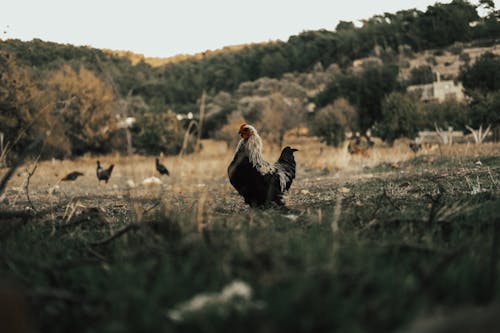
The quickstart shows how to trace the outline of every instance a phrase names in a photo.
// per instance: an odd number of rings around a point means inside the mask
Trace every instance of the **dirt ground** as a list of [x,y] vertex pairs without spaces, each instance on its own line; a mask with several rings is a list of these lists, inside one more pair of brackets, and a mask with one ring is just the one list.
[[[206,141],[202,152],[182,157],[174,156],[159,156],[170,172],[170,176],[162,176],[155,170],[154,157],[133,155],[87,156],[73,160],[31,161],[18,168],[16,174],[9,182],[0,202],[0,209],[7,210],[44,212],[46,218],[54,219],[61,218],[68,219],[70,215],[95,207],[111,216],[148,211],[161,204],[172,209],[180,210],[189,209],[202,199],[205,207],[215,214],[230,214],[249,209],[227,180],[226,169],[233,154],[222,142]],[[298,212],[333,205],[337,196],[351,197],[356,196],[353,189],[368,181],[377,183],[378,179],[382,184],[402,183],[410,179],[418,181],[428,176],[446,173],[454,175],[460,172],[473,178],[478,169],[481,156],[500,155],[500,144],[443,146],[437,150],[415,154],[405,146],[383,147],[376,148],[367,155],[355,156],[348,154],[344,147],[330,148],[310,139],[297,139],[289,143],[300,149],[296,154],[297,166],[297,177],[286,199],[287,207]],[[109,183],[99,182],[96,176],[96,160],[101,161],[104,167],[115,164]],[[456,162],[455,166],[436,167],[441,156],[448,156]],[[84,175],[73,181],[61,181],[62,177],[73,171],[81,171]],[[269,149],[264,156],[270,160],[280,152],[276,149]],[[415,159],[419,161],[418,165],[410,162]],[[498,172],[498,165],[492,169]],[[7,171],[1,170],[0,176]]]

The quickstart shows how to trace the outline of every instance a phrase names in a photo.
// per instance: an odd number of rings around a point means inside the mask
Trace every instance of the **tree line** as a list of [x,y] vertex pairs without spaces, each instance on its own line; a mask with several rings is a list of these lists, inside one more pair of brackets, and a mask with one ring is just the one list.
[[[0,131],[12,145],[13,152],[41,132],[50,128],[55,142],[46,151],[59,156],[74,156],[89,152],[103,153],[115,150],[122,150],[124,130],[121,124],[126,116],[133,116],[137,119],[131,130],[136,151],[147,153],[167,152],[174,153],[180,150],[185,124],[176,120],[175,114],[198,113],[201,91],[206,91],[209,105],[204,135],[214,135],[228,120],[228,115],[237,109],[248,117],[252,117],[252,108],[258,108],[259,89],[271,82],[280,82],[283,87],[270,91],[268,99],[262,107],[272,113],[272,109],[282,110],[271,117],[275,122],[293,106],[293,112],[313,102],[316,106],[316,112],[342,96],[360,112],[356,118],[359,128],[367,128],[381,121],[383,114],[383,98],[391,92],[403,90],[397,79],[396,57],[403,52],[412,52],[475,40],[491,41],[499,37],[500,29],[497,12],[492,1],[480,1],[478,7],[464,0],[455,0],[450,3],[430,5],[425,12],[414,9],[382,14],[367,19],[359,29],[351,22],[340,22],[334,30],[307,31],[283,41],[251,45],[234,50],[212,53],[154,67],[143,61],[133,63],[127,58],[87,47],[79,47],[35,40],[28,42],[13,40],[0,41],[2,81],[0,85]],[[361,74],[353,76],[349,70],[352,60],[375,55],[384,61],[382,66],[367,66]],[[325,80],[326,74],[334,63],[338,68],[335,75]],[[486,8],[487,16],[480,18],[477,11],[479,7]],[[245,92],[253,98],[250,104],[242,97]],[[311,87],[299,86],[308,80],[319,82],[308,83]],[[478,106],[484,104],[484,99],[476,98]],[[284,96],[288,100],[283,106],[281,100]],[[307,79],[308,75],[315,75],[316,79]],[[251,86],[248,82],[261,82]],[[299,119],[308,119],[305,114]]]

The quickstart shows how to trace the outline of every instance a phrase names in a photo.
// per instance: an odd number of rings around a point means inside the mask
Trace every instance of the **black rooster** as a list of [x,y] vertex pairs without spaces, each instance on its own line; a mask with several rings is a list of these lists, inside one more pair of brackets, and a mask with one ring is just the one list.
[[288,146],[283,149],[277,162],[272,164],[264,160],[262,156],[262,141],[255,128],[250,125],[244,124],[240,126],[239,133],[242,137],[238,145],[233,159],[228,168],[228,174],[230,182],[240,195],[242,195],[246,203],[253,207],[262,206],[268,206],[271,202],[280,206],[284,206],[283,197],[284,193],[289,190],[295,176],[296,165],[293,153],[298,150]]
[[162,164],[160,163],[158,158],[156,158],[156,167],[157,171],[162,175],[166,175],[169,176],[169,172],[167,168]]
[[100,183],[101,180],[104,180],[106,184],[107,183],[110,177],[114,167],[114,164],[111,164],[107,169],[103,169],[101,166],[100,161],[97,161],[97,167],[96,171],[97,177]]
[[68,174],[60,180],[63,181],[72,181],[76,180],[79,176],[83,176],[84,174],[78,171],[75,171]]

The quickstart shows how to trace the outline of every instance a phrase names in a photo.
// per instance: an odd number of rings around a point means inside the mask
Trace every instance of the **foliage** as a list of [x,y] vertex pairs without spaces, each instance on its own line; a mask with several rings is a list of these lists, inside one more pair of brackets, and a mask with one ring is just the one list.
[[133,65],[125,58],[84,47],[75,47],[44,42],[37,40],[26,43],[15,41],[2,42],[0,48],[16,53],[23,65],[34,66],[39,69],[48,68],[57,68],[61,63],[74,62],[98,73],[102,70],[112,76],[123,96],[133,89],[135,94],[141,95],[147,103],[153,98],[162,98],[166,107],[176,110],[189,104],[194,104],[204,89],[212,96],[221,91],[234,92],[241,83],[264,77],[280,78],[285,72],[305,72],[311,70],[317,63],[321,63],[325,68],[334,63],[347,66],[355,59],[373,55],[377,47],[387,52],[409,46],[415,51],[449,45],[458,42],[470,41],[472,37],[491,38],[498,37],[498,22],[487,18],[475,27],[468,26],[470,22],[478,19],[476,8],[466,1],[455,0],[448,4],[437,4],[428,7],[426,12],[415,10],[406,10],[375,16],[365,21],[362,27],[357,28],[348,22],[340,22],[337,31],[320,30],[303,32],[299,35],[291,36],[287,42],[277,42],[251,45],[222,52],[207,53],[203,56],[188,58],[182,61],[172,62],[160,67],[153,68],[143,62],[139,62]]
[[342,20],[336,25],[335,30],[335,31],[340,32],[338,31],[349,30],[353,30],[356,28],[353,22],[351,21],[342,21]]
[[470,97],[470,125],[476,128],[482,125],[484,127],[492,125],[495,140],[500,140],[500,118],[499,114],[500,100],[500,56],[490,53],[485,53],[479,57],[473,65],[466,64],[461,70],[459,78],[461,79],[466,90],[466,94]]
[[392,93],[385,97],[382,106],[382,114],[383,120],[376,126],[378,134],[385,140],[391,142],[400,137],[414,138],[416,136],[421,118],[421,116],[416,105],[409,96],[395,92],[397,93]]
[[412,85],[427,84],[435,81],[435,75],[432,70],[431,66],[427,65],[422,65],[424,66],[415,67],[411,69],[410,73],[410,77],[407,84]]
[[461,53],[459,56],[459,60],[466,64],[466,65],[469,64],[471,59],[469,54],[467,53]]
[[282,146],[284,135],[288,130],[299,127],[304,121],[304,114],[301,102],[284,96],[279,93],[273,93],[266,100],[261,111],[261,116],[256,124],[263,136],[268,140],[276,144],[280,147]]
[[484,128],[491,124],[494,135],[494,141],[500,141],[500,92],[497,91],[486,94],[472,94],[472,98],[470,104],[470,125],[474,128],[479,128],[480,125]]
[[441,127],[446,128],[451,127],[457,130],[465,131],[466,125],[470,124],[470,111],[469,107],[466,103],[453,100],[446,100],[440,103],[435,102],[419,104],[419,108],[421,109],[421,116],[420,129],[434,130],[436,124]]
[[385,95],[400,88],[397,80],[398,68],[392,65],[388,65],[368,64],[361,73],[341,73],[334,76],[332,80],[322,92],[317,95],[315,104],[319,107],[323,107],[340,97],[348,99],[351,104],[355,106],[359,113],[359,117],[358,128],[365,130],[381,119],[381,104]]
[[467,64],[461,68],[459,79],[467,90],[479,90],[483,92],[495,92],[500,90],[500,55],[496,55],[490,52],[488,52],[483,54],[475,61],[473,65]]
[[161,152],[171,154],[176,154],[181,151],[184,132],[180,126],[174,113],[168,109],[164,111],[150,112],[145,112],[142,114],[138,114],[136,122],[131,129],[132,136],[132,140],[135,150],[140,153],[147,154],[152,154],[156,155]]
[[358,113],[354,107],[344,98],[339,98],[332,103],[320,109],[315,115],[311,125],[313,134],[321,138],[322,141],[329,145],[337,146],[345,140],[345,132],[354,130],[357,128],[358,120]]
[[258,80],[241,84],[235,95],[238,98],[236,112],[240,114],[250,123],[255,125],[259,129],[259,133],[266,139],[281,146],[284,134],[290,129],[298,127],[304,122],[305,115],[306,91],[298,84],[292,81],[263,78]]
[[227,118],[236,107],[232,95],[226,92],[219,92],[218,94],[212,97],[210,96],[207,97],[205,114],[205,118],[203,124],[203,137],[213,137],[216,132],[228,122]]
[[[27,42],[16,40],[0,41],[0,51],[13,55],[16,60],[9,70],[12,74],[14,70],[30,78],[16,82],[24,82],[24,92],[16,92],[18,101],[16,107],[25,115],[17,114],[17,128],[25,128],[32,120],[33,112],[27,110],[31,108],[46,113],[61,108],[58,104],[66,98],[54,95],[50,98],[38,95],[35,90],[48,91],[48,80],[65,66],[70,66],[77,74],[83,67],[112,89],[114,100],[119,103],[127,98],[136,97],[142,100],[149,109],[171,110],[176,113],[199,112],[198,101],[202,91],[206,91],[209,104],[222,92],[231,95],[221,104],[220,99],[212,104],[202,136],[207,137],[216,132],[225,122],[226,118],[245,96],[241,95],[240,87],[263,78],[280,79],[286,78],[307,83],[314,87],[306,92],[308,98],[315,101],[318,108],[322,108],[340,97],[344,97],[360,111],[359,128],[366,129],[381,119],[381,102],[385,95],[399,88],[395,80],[397,69],[386,66],[379,68],[365,68],[362,74],[345,71],[355,59],[367,57],[378,57],[389,63],[396,60],[397,52],[403,50],[408,53],[471,41],[475,37],[487,42],[499,37],[500,25],[490,1],[481,1],[477,7],[464,0],[455,0],[448,4],[437,4],[428,7],[425,12],[414,9],[376,15],[363,21],[363,25],[358,28],[350,22],[340,22],[334,31],[323,30],[305,31],[284,41],[248,45],[184,58],[179,61],[171,61],[158,67],[153,67],[140,59],[133,62],[117,54],[87,47],[78,47],[47,42],[37,39]],[[45,114],[32,134],[24,133],[22,140],[28,140],[35,132],[45,130],[48,124],[54,124],[54,138],[51,150],[60,157],[90,151],[103,152],[115,149],[116,138],[111,138],[113,148],[103,144],[104,136],[93,147],[80,138],[64,144],[58,138],[72,134],[73,130],[64,129],[53,115]],[[336,74],[334,80],[324,90],[324,81],[331,81],[328,72],[334,63],[345,70],[342,74]],[[327,68],[318,80],[308,78],[318,68]],[[479,18],[476,11],[479,7],[488,9],[487,17]],[[418,81],[430,81],[429,75],[423,75]],[[37,98],[28,98],[28,90]],[[290,94],[279,91],[286,98]],[[468,25],[473,21],[478,21],[476,25]],[[49,111],[44,107],[53,104]],[[31,103],[21,103],[24,98]],[[122,114],[120,107],[114,111]],[[298,104],[307,105],[302,99]],[[18,133],[12,126],[11,133]]]
[[66,65],[54,73],[48,81],[48,93],[55,96],[51,99],[55,102],[56,114],[55,120],[59,122],[64,129],[64,138],[68,140],[71,147],[71,154],[80,155],[86,152],[106,153],[112,150],[109,141],[113,134],[118,129],[117,122],[117,101],[112,88],[100,79],[92,72],[83,67],[76,70]]
[[[27,68],[21,68],[17,66],[14,57],[8,53],[0,52],[0,131],[4,136],[4,144],[8,145],[7,150],[16,153],[22,150],[40,134],[50,129],[46,117],[48,110],[43,101],[43,95],[35,84],[32,72]],[[6,157],[10,160],[16,156],[9,154]]]
[[419,18],[418,26],[420,31],[420,38],[425,41],[427,47],[442,47],[450,44],[455,41],[468,41],[472,36],[471,29],[468,24],[479,19],[476,9],[473,5],[463,0],[454,0],[448,5],[438,3],[428,7],[426,12]]
[[214,138],[226,142],[228,149],[235,149],[236,146],[241,137],[238,134],[238,130],[243,123],[247,123],[247,121],[243,118],[239,112],[234,112],[229,115],[227,119],[227,123],[214,133]]

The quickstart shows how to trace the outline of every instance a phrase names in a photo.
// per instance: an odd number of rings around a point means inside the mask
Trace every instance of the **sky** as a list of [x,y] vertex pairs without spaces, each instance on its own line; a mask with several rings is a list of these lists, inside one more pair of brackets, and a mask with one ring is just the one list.
[[[279,40],[286,41],[290,36],[299,34],[301,31],[322,29],[333,30],[339,21],[352,21],[356,24],[362,19],[386,12],[394,13],[399,10],[414,8],[425,11],[427,6],[435,4],[436,0],[349,0],[345,1],[325,0],[244,0],[53,0],[2,0],[0,7],[0,40],[12,38],[27,41],[37,38],[45,41],[126,51],[142,54],[148,57],[167,57],[179,54],[192,54],[221,48],[225,46]],[[449,0],[440,0],[441,3],[449,3]]]

